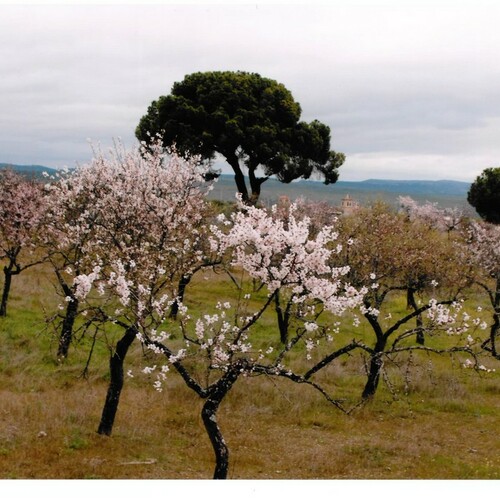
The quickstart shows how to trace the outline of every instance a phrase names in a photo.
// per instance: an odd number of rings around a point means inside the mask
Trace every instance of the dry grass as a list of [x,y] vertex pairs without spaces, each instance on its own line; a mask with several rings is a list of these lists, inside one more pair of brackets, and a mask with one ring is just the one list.
[[[262,479],[269,478],[304,479],[308,478],[439,479],[499,478],[500,464],[498,425],[498,396],[494,405],[475,394],[468,394],[465,402],[462,397],[435,398],[428,401],[407,399],[403,401],[379,400],[350,416],[342,415],[318,399],[316,394],[304,394],[287,385],[278,388],[269,382],[253,380],[241,383],[221,408],[220,421],[231,450],[230,478]],[[130,382],[123,394],[114,434],[110,439],[95,433],[106,389],[105,382],[76,380],[70,384],[41,391],[5,389],[0,392],[0,469],[4,478],[170,478],[211,478],[213,463],[212,451],[199,416],[200,402],[177,381],[172,380],[167,392],[160,394]]]
[[[238,479],[498,479],[500,475],[500,439],[498,431],[498,413],[500,405],[500,374],[479,374],[454,368],[448,361],[434,360],[430,370],[428,361],[412,371],[407,395],[403,395],[403,382],[396,384],[397,393],[392,394],[382,387],[374,402],[347,416],[332,408],[316,393],[286,382],[277,383],[263,377],[240,380],[220,409],[219,419],[231,452],[230,478]],[[30,292],[41,284],[40,277],[34,273],[16,283],[9,318],[0,320],[0,331],[3,338],[0,350],[0,467],[2,478],[72,479],[76,478],[131,479],[204,479],[213,476],[213,453],[200,418],[201,402],[173,373],[164,392],[160,395],[137,378],[127,380],[113,434],[110,438],[97,435],[96,431],[106,391],[107,367],[106,352],[103,348],[93,362],[88,380],[79,377],[86,355],[84,347],[71,351],[70,359],[61,367],[54,360],[55,344],[43,330],[41,300],[55,304],[49,293],[35,298]],[[339,389],[359,395],[361,365],[355,359],[331,368],[321,376],[342,382]],[[142,353],[137,348],[129,362],[137,363]]]

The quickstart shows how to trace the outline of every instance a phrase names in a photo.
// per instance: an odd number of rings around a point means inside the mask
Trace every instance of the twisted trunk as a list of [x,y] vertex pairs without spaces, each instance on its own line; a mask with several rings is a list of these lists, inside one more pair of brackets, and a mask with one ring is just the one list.
[[277,315],[278,324],[280,335],[280,341],[284,344],[286,344],[288,340],[288,330],[290,315],[290,303],[288,303],[284,311],[281,306],[280,300],[279,291],[275,295],[274,299],[275,301],[275,308]]
[[258,165],[253,165],[255,166],[250,166],[248,170],[249,174],[249,179],[251,191],[252,192],[251,197],[251,203],[255,205],[260,197],[262,184],[269,178],[267,177],[258,178],[255,174],[256,169]]
[[384,335],[381,327],[376,319],[368,313],[365,316],[374,330],[377,340],[374,348],[371,354],[367,380],[362,395],[362,399],[365,400],[373,398],[378,387],[378,386],[383,365],[383,361],[382,357],[386,347],[388,336]]
[[373,398],[375,394],[378,387],[381,372],[383,365],[382,355],[384,351],[383,348],[381,350],[377,350],[371,357],[367,381],[365,385],[364,389],[362,393],[362,399],[365,400]]
[[491,353],[495,358],[500,359],[500,354],[497,349],[496,344],[497,337],[500,335],[500,275],[496,281],[496,289],[493,295],[493,307],[494,311],[493,316],[493,323],[490,329],[490,335]]
[[1,302],[0,305],[0,317],[5,317],[7,314],[7,306],[10,293],[11,286],[12,280],[12,276],[21,273],[21,268],[12,261],[10,261],[8,266],[4,266],[3,270],[4,274],[4,283]]
[[70,295],[71,300],[68,301],[66,309],[66,313],[63,321],[60,335],[58,347],[57,356],[59,360],[65,359],[68,355],[69,347],[71,343],[73,335],[73,329],[76,318],[78,311],[79,301],[75,297]]
[[120,397],[124,382],[124,371],[123,367],[125,358],[129,348],[136,337],[137,331],[136,326],[131,326],[126,331],[124,335],[117,344],[115,352],[110,358],[110,381],[103,410],[100,423],[97,432],[102,435],[111,435],[114,422],[118,407]]
[[193,274],[191,273],[187,273],[181,277],[178,287],[177,297],[171,306],[169,314],[169,318],[176,320],[179,309],[179,303],[182,303],[187,285],[189,284],[192,278]]
[[73,336],[73,329],[76,317],[78,313],[79,301],[74,295],[72,287],[67,284],[63,278],[59,269],[55,267],[55,273],[67,301],[66,312],[62,324],[59,340],[57,355],[58,359],[61,360],[67,357],[69,349]]
[[493,324],[491,326],[489,339],[491,346],[491,353],[495,358],[500,359],[500,354],[497,349],[496,344],[496,340],[500,334],[500,309],[495,312]]
[[500,275],[496,277],[496,285],[495,290],[490,289],[487,285],[479,282],[478,284],[487,292],[493,311],[493,323],[491,324],[489,336],[482,342],[482,348],[490,352],[495,359],[500,359],[500,353],[497,348],[497,339],[500,335]]
[[227,161],[232,168],[234,172],[235,176],[235,181],[238,191],[241,195],[243,202],[248,203],[249,199],[248,192],[243,173],[242,173],[238,158],[235,154],[226,154],[225,156]]
[[229,462],[229,451],[217,421],[217,411],[223,399],[228,393],[240,374],[243,367],[243,362],[232,365],[219,381],[212,386],[206,401],[203,406],[201,414],[204,425],[212,445],[214,451],[216,462],[213,479],[226,479],[228,474]]
[[[421,345],[425,345],[425,338],[423,328],[423,322],[422,317],[419,312],[416,316],[416,340],[417,344]],[[411,288],[408,288],[407,293],[407,301],[409,306],[416,312],[418,311],[418,306],[416,302],[414,294],[415,290]]]

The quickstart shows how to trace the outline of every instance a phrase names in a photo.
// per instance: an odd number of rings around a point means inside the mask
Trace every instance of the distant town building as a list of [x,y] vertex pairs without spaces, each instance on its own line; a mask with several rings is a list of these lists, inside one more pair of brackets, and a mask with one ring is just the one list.
[[344,198],[342,198],[341,203],[341,210],[344,215],[349,215],[359,209],[359,203],[353,199],[351,197],[349,194],[346,194]]
[[[341,205],[332,206],[333,212],[336,216],[350,215],[357,211],[360,207],[359,202],[354,199],[347,193],[341,200]],[[278,206],[286,209],[290,206],[291,202],[290,198],[286,195],[281,195],[278,199]],[[267,207],[271,206],[270,201]]]

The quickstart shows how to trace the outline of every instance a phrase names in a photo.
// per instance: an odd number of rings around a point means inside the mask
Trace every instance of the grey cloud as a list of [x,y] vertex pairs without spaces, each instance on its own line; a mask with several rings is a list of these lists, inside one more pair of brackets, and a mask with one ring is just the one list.
[[224,69],[255,71],[286,84],[302,107],[304,120],[320,119],[332,128],[333,148],[348,153],[345,174],[353,177],[377,166],[378,170],[370,177],[383,176],[383,172],[397,177],[397,163],[439,161],[452,175],[469,163],[474,153],[474,162],[491,161],[500,155],[498,136],[500,121],[500,37],[496,25],[499,9],[463,11],[459,8],[442,13],[439,9],[359,9],[318,7],[264,6],[148,6],[3,7],[0,22],[0,161],[33,162],[59,166],[89,158],[88,138],[108,143],[119,135],[132,145],[135,126],[151,101],[170,91],[172,84],[191,72]]

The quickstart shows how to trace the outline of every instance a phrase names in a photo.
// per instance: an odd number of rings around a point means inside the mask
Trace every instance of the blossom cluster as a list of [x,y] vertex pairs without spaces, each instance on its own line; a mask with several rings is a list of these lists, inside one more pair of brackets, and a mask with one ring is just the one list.
[[463,308],[463,301],[453,301],[450,305],[441,303],[434,299],[429,300],[429,307],[426,312],[427,316],[434,328],[444,328],[447,334],[452,335],[461,335],[467,333],[473,328],[478,328],[485,331],[487,324],[480,317],[472,318]]
[[[447,263],[444,238],[432,240],[438,256],[429,256],[427,244],[417,231],[408,234],[408,220],[400,214],[378,213],[373,217],[378,223],[361,231],[346,231],[340,240],[338,225],[317,225],[292,202],[282,213],[276,206],[269,210],[239,203],[236,210],[228,217],[220,215],[215,222],[205,218],[205,192],[199,162],[185,159],[154,144],[131,152],[122,151],[110,160],[98,154],[93,162],[47,188],[54,198],[52,231],[61,233],[58,245],[77,244],[80,250],[78,264],[70,267],[76,297],[105,312],[105,317],[137,329],[139,339],[151,352],[167,358],[165,362],[146,367],[144,373],[155,378],[154,386],[159,391],[170,367],[188,366],[192,359],[195,366],[225,372],[244,359],[246,367],[266,365],[278,372],[284,369],[284,353],[296,345],[309,361],[324,338],[331,342],[341,324],[333,319],[328,327],[318,324],[318,310],[330,312],[330,317],[342,315],[348,311],[360,311],[373,325],[379,321],[383,299],[391,289],[438,292],[438,282],[445,281],[447,274],[433,260]],[[256,296],[247,293],[243,286],[237,300],[220,301],[205,307],[199,317],[191,318],[177,291],[179,281],[211,258],[263,286],[267,294]],[[429,330],[461,335],[473,328],[487,328],[484,322],[465,313],[461,302],[446,304],[433,298],[428,305],[405,316],[408,323],[425,309]],[[279,345],[256,334],[254,326],[273,302],[284,299],[293,313],[294,340]],[[179,309],[181,336],[173,334],[165,324],[166,314],[175,302]],[[355,317],[352,324],[359,325],[359,319]]]
[[462,367],[465,368],[471,369],[475,369],[479,371],[483,371],[487,373],[491,373],[496,371],[495,369],[487,368],[485,365],[474,362],[468,358],[462,363]]
[[500,226],[481,222],[472,221],[467,229],[469,248],[475,262],[488,272],[491,277],[499,279],[500,275]]
[[[226,371],[243,356],[251,367],[266,360],[269,369],[279,372],[286,369],[282,363],[283,352],[297,344],[293,342],[278,349],[273,345],[277,339],[270,338],[266,340],[253,336],[254,326],[271,303],[272,297],[278,292],[286,295],[293,305],[298,318],[299,332],[296,339],[301,338],[306,359],[311,359],[312,351],[318,347],[322,338],[332,341],[332,334],[338,331],[340,323],[334,320],[328,328],[318,326],[316,304],[321,304],[322,308],[336,315],[361,305],[366,289],[357,289],[344,280],[349,268],[331,266],[330,257],[340,251],[335,230],[331,225],[312,232],[310,219],[306,217],[299,220],[295,217],[296,206],[292,204],[285,219],[275,217],[275,206],[269,211],[257,207],[240,205],[230,218],[219,216],[217,224],[210,224],[210,251],[224,261],[230,269],[241,269],[250,280],[256,280],[267,288],[267,296],[258,298],[242,292],[237,302],[221,301],[205,308],[205,312],[195,319],[190,317],[187,308],[183,306],[180,318],[187,358],[205,359],[207,368]],[[158,390],[162,381],[156,378],[155,382]],[[166,362],[173,364],[172,357],[168,354]],[[147,345],[154,350],[158,348],[153,345]],[[159,372],[156,366],[151,372]]]
[[39,233],[43,226],[42,219],[45,209],[45,199],[38,183],[25,178],[21,175],[10,170],[2,170],[0,174],[0,258],[5,257],[15,260],[20,250],[25,249],[29,250],[33,248]]
[[222,223],[229,226],[229,230],[215,226],[211,227],[212,233],[211,244],[214,251],[224,252],[230,249],[232,253],[231,265],[241,267],[249,276],[262,282],[271,294],[280,288],[289,288],[294,296],[294,302],[298,303],[313,299],[321,301],[327,310],[338,315],[349,309],[360,305],[367,289],[357,289],[343,279],[349,272],[349,266],[332,266],[330,262],[332,255],[341,251],[342,247],[337,242],[338,234],[332,226],[325,226],[312,238],[310,232],[311,221],[307,216],[299,220],[295,217],[296,205],[290,204],[287,222],[273,217],[274,206],[269,214],[266,210],[251,206],[247,207],[240,206],[240,210],[231,215],[231,219],[220,218]]
[[399,202],[402,208],[408,215],[411,220],[417,220],[424,221],[430,226],[441,230],[450,231],[458,227],[463,219],[463,212],[457,208],[439,208],[437,203],[425,202],[427,203],[421,205],[419,204],[409,196],[399,196]]
[[[139,324],[154,314],[161,320],[176,294],[173,289],[180,276],[205,257],[200,229],[207,208],[205,197],[211,186],[202,179],[205,169],[197,158],[186,159],[177,154],[175,150],[165,150],[158,141],[128,151],[118,144],[108,157],[98,151],[91,162],[61,176],[46,185],[49,208],[44,220],[46,229],[46,246],[52,249],[52,260],[73,280],[71,284],[75,298],[87,301],[90,307],[105,309],[105,317],[110,318],[124,312],[130,322]],[[116,300],[122,308],[116,310]]]

